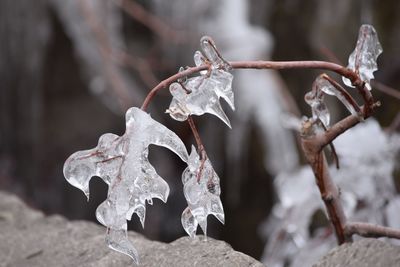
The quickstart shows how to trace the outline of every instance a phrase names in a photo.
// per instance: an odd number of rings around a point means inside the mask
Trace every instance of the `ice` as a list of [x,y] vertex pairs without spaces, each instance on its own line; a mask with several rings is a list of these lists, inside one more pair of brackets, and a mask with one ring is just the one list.
[[169,88],[170,92],[173,97],[169,107],[166,112],[174,119],[180,121],[185,121],[189,115],[201,115],[208,113],[216,116],[231,128],[230,122],[223,110],[219,101],[222,97],[234,111],[235,110],[234,101],[234,95],[232,88],[233,75],[228,72],[230,66],[220,55],[216,49],[215,45],[211,38],[204,36],[201,40],[201,47],[204,53],[196,51],[194,55],[194,59],[196,66],[201,66],[205,64],[211,64],[212,67],[210,71],[205,70],[200,72],[201,76],[190,78],[185,80],[181,79],[177,82],[171,84]]
[[224,224],[224,213],[222,203],[220,199],[220,195],[221,191],[219,182],[219,178],[212,167],[210,162],[207,158],[204,163],[200,159],[195,149],[192,145],[192,150],[188,162],[188,166],[184,171],[182,175],[182,181],[184,185],[184,194],[188,204],[188,207],[183,211],[181,219],[182,225],[190,237],[195,237],[198,224],[202,229],[204,234],[207,235],[207,218],[210,214],[215,216],[220,222]]
[[183,143],[177,135],[161,124],[153,120],[150,115],[135,107],[126,112],[126,131],[124,135],[105,134],[100,137],[98,146],[92,149],[73,153],[64,164],[64,175],[69,183],[83,191],[89,198],[89,182],[92,176],[99,176],[109,185],[107,199],[96,209],[96,217],[100,223],[107,227],[107,244],[112,248],[128,255],[137,263],[137,253],[127,238],[127,232],[126,220],[130,220],[133,213],[137,214],[143,226],[145,221],[146,203],[152,204],[152,199],[157,198],[166,203],[169,193],[169,186],[158,174],[148,160],[148,146],[152,144],[165,147],[178,155],[183,161],[187,162],[189,156]]
[[330,119],[330,114],[328,109],[324,101],[324,94],[332,95],[338,98],[352,115],[356,115],[360,120],[363,120],[363,117],[358,106],[348,93],[347,95],[340,86],[336,87],[328,80],[329,77],[325,74],[321,74],[323,75],[318,76],[314,82],[312,88],[310,92],[306,93],[305,98],[306,103],[311,107],[312,111],[313,118],[315,119],[319,118],[325,127],[329,127]]
[[311,107],[312,111],[313,118],[315,119],[319,118],[326,128],[327,126],[328,128],[330,121],[330,114],[328,109],[325,103],[324,102],[324,95],[322,91],[313,89],[313,90],[307,93],[306,92],[305,99],[306,103]]
[[200,41],[200,45],[204,55],[208,60],[211,64],[213,68],[218,68],[226,70],[230,70],[231,68],[230,64],[222,58],[218,51],[214,42],[211,37],[207,36],[203,36]]
[[[352,53],[349,58],[348,64],[348,68],[354,71],[359,74],[362,81],[366,82],[366,87],[370,90],[371,88],[369,84],[371,79],[374,79],[373,71],[374,72],[378,70],[377,61],[378,56],[382,53],[383,49],[378,39],[377,33],[373,26],[365,24],[360,27],[357,43],[355,49]],[[353,87],[349,79],[343,77],[343,82],[348,86]]]
[[125,229],[120,229],[108,228],[107,231],[106,243],[109,247],[109,248],[127,255],[131,257],[136,264],[139,264],[139,257],[137,251],[129,240],[127,234],[127,230],[125,226]]
[[[207,64],[207,60],[204,56],[200,51],[195,51],[194,56],[194,61],[196,66],[201,66]],[[200,71],[200,74],[205,75],[207,72],[207,70],[202,70],[204,71]]]
[[219,102],[219,98],[215,90],[218,85],[216,81],[201,76],[188,79],[184,86],[191,92],[187,93],[180,83],[174,83],[170,85],[170,91],[173,97],[169,109],[165,112],[169,113],[172,118],[179,121],[183,121],[187,119],[189,115],[201,115],[208,113],[216,116],[224,122],[227,126],[231,128],[230,122],[223,110]]
[[342,92],[332,85],[329,81],[325,79],[321,76],[319,76],[316,81],[317,85],[324,93],[335,96],[340,100],[347,109],[352,115],[360,116],[359,112],[356,111],[354,106],[353,106]]

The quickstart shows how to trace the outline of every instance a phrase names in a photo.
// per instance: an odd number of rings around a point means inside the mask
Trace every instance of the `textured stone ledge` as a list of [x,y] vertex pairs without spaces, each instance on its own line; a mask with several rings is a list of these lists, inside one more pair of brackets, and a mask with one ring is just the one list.
[[[94,223],[82,221],[69,221],[60,216],[46,216],[29,208],[16,197],[0,191],[0,266],[94,266],[134,266],[128,257],[107,248],[104,242],[105,234],[105,228]],[[168,244],[155,241],[151,241],[136,233],[130,232],[130,239],[138,250],[142,266],[255,266],[263,266],[260,262],[242,253],[235,251],[225,242],[209,238],[207,242],[200,240],[192,240],[186,236]]]

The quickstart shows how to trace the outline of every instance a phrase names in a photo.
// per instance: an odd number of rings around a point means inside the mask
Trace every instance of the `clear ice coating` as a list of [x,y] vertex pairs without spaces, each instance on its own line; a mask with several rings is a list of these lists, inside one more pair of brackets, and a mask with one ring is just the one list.
[[196,234],[197,227],[199,224],[205,235],[207,234],[207,217],[211,214],[215,216],[220,222],[224,224],[224,213],[222,203],[220,199],[221,188],[220,190],[219,178],[208,159],[203,164],[198,155],[195,148],[192,145],[192,150],[188,160],[188,166],[184,171],[182,175],[182,180],[184,187],[183,191],[188,204],[188,207],[183,211],[181,219],[182,225],[186,232],[193,238]]
[[[348,64],[348,68],[360,74],[360,79],[366,82],[366,87],[370,90],[371,88],[369,84],[371,79],[374,79],[373,71],[374,72],[378,70],[377,61],[378,56],[382,53],[383,49],[378,39],[377,33],[373,26],[365,24],[360,27],[357,43],[355,49],[352,53],[349,58]],[[343,82],[348,86],[353,87],[350,80],[343,77]]]
[[328,127],[330,122],[330,114],[328,109],[324,101],[324,92],[318,89],[318,84],[316,80],[313,85],[313,89],[310,92],[306,93],[305,97],[304,98],[307,104],[311,107],[312,111],[313,118],[315,119],[319,118],[322,123],[323,123],[325,127]]
[[177,135],[161,124],[151,118],[149,114],[133,106],[126,112],[126,131],[124,135],[120,136],[108,133],[100,137],[97,147],[89,150],[79,151],[71,155],[64,164],[64,176],[69,183],[83,191],[89,199],[89,182],[92,176],[99,176],[109,185],[107,199],[99,205],[96,211],[96,219],[107,228],[106,244],[111,248],[129,256],[138,264],[138,256],[137,252],[127,237],[127,222],[135,212],[143,225],[145,220],[146,200],[150,205],[154,197],[166,202],[169,194],[169,186],[158,174],[148,160],[148,146],[152,144],[165,147],[177,154],[186,163],[188,159],[188,153],[182,141]]
[[200,42],[203,53],[197,50],[194,55],[194,61],[197,67],[206,64],[211,64],[211,71],[204,70],[200,72],[201,76],[190,78],[184,81],[180,80],[176,83],[171,84],[169,89],[173,98],[167,111],[173,119],[180,121],[186,120],[189,115],[201,115],[208,113],[216,116],[231,128],[230,122],[223,110],[218,99],[222,98],[228,103],[232,110],[235,110],[234,101],[234,95],[232,89],[232,85],[233,75],[228,72],[231,67],[220,55],[214,43],[210,37],[203,37]]
[[332,95],[338,98],[346,108],[352,115],[361,116],[363,115],[359,114],[360,110],[355,109],[359,107],[357,106],[355,107],[342,92],[332,85],[327,79],[323,78],[324,75],[320,75],[316,80],[315,82],[318,89],[324,92],[325,94]]

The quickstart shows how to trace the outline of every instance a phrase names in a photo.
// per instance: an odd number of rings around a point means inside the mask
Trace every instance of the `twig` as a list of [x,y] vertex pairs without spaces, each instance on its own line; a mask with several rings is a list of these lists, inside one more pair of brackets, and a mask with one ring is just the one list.
[[395,238],[400,239],[400,230],[368,223],[356,222],[348,222],[345,227],[345,232],[346,236],[350,236],[354,234],[356,234],[365,237],[373,237],[377,238],[380,237],[384,237]]
[[360,108],[352,96],[338,83],[326,74],[322,74],[321,76],[335,87],[342,95],[353,107],[358,114],[361,111]]
[[112,1],[135,20],[148,28],[152,31],[157,34],[163,38],[168,40],[172,42],[178,43],[185,40],[184,34],[175,30],[172,28],[158,17],[154,15],[149,12],[139,4],[132,0],[112,0]]
[[[351,70],[340,65],[334,63],[323,61],[236,61],[228,63],[235,69],[320,69],[332,71],[337,73],[351,80],[353,84],[357,87],[363,87],[364,83],[362,82],[357,74]],[[200,71],[211,69],[206,65],[195,67],[190,67],[185,70],[174,75],[162,81],[148,93],[142,105],[142,110],[146,110],[153,97],[157,94],[158,91],[169,86],[173,82],[180,78],[191,75]],[[366,91],[365,95],[369,95]],[[364,90],[369,92],[367,89]]]
[[87,21],[88,25],[93,33],[99,47],[100,53],[105,63],[104,70],[105,68],[105,73],[108,77],[113,88],[118,97],[121,104],[126,109],[132,105],[132,100],[131,91],[122,80],[119,72],[113,65],[113,61],[119,64],[127,64],[133,68],[138,72],[144,83],[148,86],[154,86],[158,81],[153,72],[148,62],[141,58],[132,56],[121,49],[116,49],[112,46],[107,34],[101,26],[99,20],[88,5],[86,1],[78,1],[83,15]]
[[376,80],[371,80],[371,86],[376,89],[382,92],[399,100],[400,100],[400,91],[395,89],[395,88],[390,87]]
[[393,120],[390,125],[387,129],[388,134],[391,134],[396,131],[400,129],[400,113],[399,111]]
[[196,142],[197,146],[201,156],[201,162],[198,174],[197,175],[197,182],[199,182],[203,171],[205,162],[207,159],[207,155],[200,137],[199,132],[198,132],[193,119],[190,115],[187,120],[189,124]]
[[315,134],[313,128],[313,122],[308,121],[303,124],[303,135],[301,139],[302,148],[305,156],[312,169],[315,176],[317,185],[319,189],[322,199],[326,207],[328,214],[328,216],[334,227],[335,233],[339,244],[349,241],[351,241],[351,237],[347,237],[344,232],[344,227],[346,222],[346,218],[340,200],[340,194],[338,189],[331,179],[328,166],[325,155],[320,149],[315,139]]
[[[347,130],[353,127],[361,121],[357,115],[350,115],[336,123],[331,127],[324,133],[317,136],[316,139],[321,150],[324,146],[325,146],[332,142],[335,139],[341,134],[345,132]],[[372,105],[371,110],[374,110],[375,108],[380,106],[380,102],[377,102]],[[368,118],[371,114],[367,114],[369,115],[363,116],[364,119]],[[364,110],[364,106],[362,106],[363,111]]]

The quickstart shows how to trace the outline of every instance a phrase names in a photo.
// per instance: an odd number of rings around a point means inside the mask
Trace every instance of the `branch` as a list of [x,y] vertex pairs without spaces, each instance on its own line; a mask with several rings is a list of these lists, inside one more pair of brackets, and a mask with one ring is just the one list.
[[[315,138],[313,138],[312,127],[313,127],[312,123],[305,122],[302,129],[306,131],[306,135],[301,140],[302,147],[306,158],[312,169],[315,176],[317,185],[324,203],[330,220],[334,228],[338,243],[339,244],[346,242],[351,241],[351,236],[346,236],[344,231],[345,229],[346,218],[340,201],[340,194],[338,189],[331,179],[327,162],[324,154],[316,145]],[[310,139],[306,137],[310,135]],[[308,135],[307,131],[310,131]]]
[[187,120],[189,124],[193,134],[201,156],[201,162],[198,174],[197,175],[197,182],[199,182],[201,178],[204,167],[205,162],[207,159],[207,155],[202,142],[199,134],[195,125],[193,118],[190,115]]
[[148,28],[152,31],[160,36],[165,39],[178,43],[184,40],[183,34],[173,29],[167,24],[158,17],[154,15],[149,12],[139,4],[132,0],[112,0],[112,1],[135,20]]
[[[277,69],[275,70],[284,69],[321,69],[335,72],[351,80],[354,85],[361,90],[363,90],[364,84],[356,73],[349,69],[342,66],[338,64],[333,63],[324,61],[235,61],[233,62],[229,62],[233,69]],[[195,67],[190,67],[185,70],[174,75],[166,79],[161,82],[149,92],[144,101],[142,105],[142,110],[146,110],[153,97],[157,94],[158,91],[169,86],[173,82],[180,78],[191,75],[200,71],[203,70],[209,69],[210,67],[206,65]],[[365,89],[368,92],[363,92],[367,100],[369,91]]]
[[400,100],[400,91],[395,89],[395,88],[390,87],[376,80],[371,80],[371,86],[382,92],[399,100]]
[[376,237],[374,238],[382,237],[395,238],[400,239],[400,230],[395,229],[388,227],[381,226],[368,223],[357,222],[353,223],[350,222],[346,224],[345,229],[345,234],[349,237],[355,234],[365,237]]
[[[330,143],[340,135],[349,129],[353,127],[359,123],[360,121],[359,117],[356,115],[350,115],[336,123],[324,133],[317,135],[316,139],[320,148],[321,149]],[[380,102],[377,102],[372,105],[371,110],[373,110],[380,106]],[[368,118],[371,114],[366,114],[368,115],[363,116],[364,119]],[[365,110],[364,105],[361,110]]]

